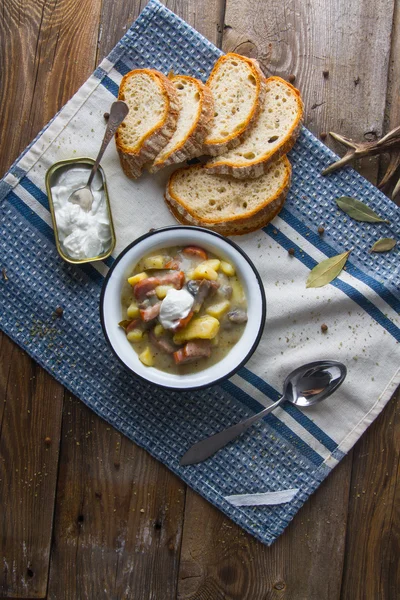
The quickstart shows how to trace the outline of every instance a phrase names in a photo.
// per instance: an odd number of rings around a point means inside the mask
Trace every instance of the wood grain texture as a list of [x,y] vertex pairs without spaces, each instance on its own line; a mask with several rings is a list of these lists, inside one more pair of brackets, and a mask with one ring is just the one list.
[[387,98],[385,114],[385,132],[399,125],[400,121],[400,40],[400,6],[398,2],[394,3],[393,23],[391,39],[391,50],[390,54],[388,75]]
[[354,448],[354,455],[351,485],[349,515],[346,544],[343,583],[341,600],[361,599],[366,600],[395,600],[399,599],[400,578],[400,394],[400,390],[385,409]]
[[12,0],[3,0],[0,15],[0,70],[1,74],[0,97],[1,114],[0,143],[2,150],[0,161],[0,171],[3,173],[24,148],[82,84],[93,70],[95,62],[98,25],[101,0],[84,0],[77,2],[66,0],[62,2],[43,0],[27,0],[23,2]]
[[[63,395],[63,388],[4,335],[0,344],[3,353],[1,383],[2,426],[0,437],[0,504],[3,517],[0,523],[0,597],[42,598],[46,595],[56,481]],[[100,0],[87,0],[78,3],[68,0],[61,2],[42,0],[29,0],[22,2],[3,0],[0,15],[0,120],[0,173],[4,173],[18,155],[56,112],[86,79],[94,67]],[[44,441],[47,436],[52,440],[47,447]]]
[[[339,598],[346,522],[348,488],[344,483],[350,467],[350,458],[346,457],[302,508],[280,538],[270,547],[262,545],[195,493],[188,490],[186,504],[178,596],[179,600],[332,600]],[[325,566],[323,560],[329,560]]]
[[46,595],[58,460],[58,442],[60,430],[63,395],[63,387],[49,376],[9,339],[1,334],[0,341],[0,504],[1,508],[0,531],[0,597],[42,598]]
[[99,27],[96,62],[97,64],[112,50],[115,45],[127,31],[133,22],[147,4],[147,0],[139,0],[113,1],[107,0],[102,2],[102,6]]
[[[103,2],[100,22],[97,59],[97,63],[109,53],[147,4],[147,0],[128,0],[124,2],[115,2],[107,1]],[[196,0],[163,0],[163,4],[194,27],[208,39],[214,43],[218,43],[218,39],[222,34],[222,28],[225,0],[208,0],[200,3]]]
[[[389,64],[386,111],[385,109],[384,133],[386,133],[400,124],[400,26],[400,6],[399,2],[395,2],[393,18],[393,23],[391,41],[391,48]],[[379,180],[383,177],[389,162],[388,157],[385,156],[380,159]],[[400,176],[400,169],[397,169],[397,178],[391,183],[387,184],[383,191],[390,195],[396,182]],[[400,207],[400,194],[394,200]]]
[[197,0],[164,0],[163,3],[171,10],[182,18],[215,45],[220,46],[221,42],[223,28],[225,8],[225,0],[209,0],[200,2]]
[[[372,2],[361,0],[350,4],[345,0],[312,0],[306,3],[300,3],[293,0],[268,0],[264,2],[235,0],[227,0],[225,23],[224,50],[233,49],[258,58],[266,74],[275,74],[287,78],[290,73],[296,75],[295,85],[300,89],[305,105],[305,124],[317,135],[332,130],[357,139],[373,139],[382,134],[385,103],[393,9],[393,0],[379,0]],[[378,165],[377,158],[365,160],[357,167],[366,176],[375,182]],[[328,143],[335,151],[344,152],[328,139]]]
[[57,502],[48,594],[49,600],[119,599],[154,600],[175,598],[185,494],[184,485],[162,465],[113,429],[75,398],[67,396],[64,409]]

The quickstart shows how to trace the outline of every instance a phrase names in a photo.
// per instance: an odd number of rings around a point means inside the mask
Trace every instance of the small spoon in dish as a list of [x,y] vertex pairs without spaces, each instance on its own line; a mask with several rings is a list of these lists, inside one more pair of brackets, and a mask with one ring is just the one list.
[[101,147],[95,162],[93,166],[86,186],[77,189],[69,196],[68,201],[74,204],[78,204],[85,212],[89,212],[91,210],[94,198],[91,189],[91,184],[96,173],[105,150],[119,126],[125,118],[129,111],[128,105],[122,101],[117,101],[112,104],[106,129]]
[[287,401],[300,407],[307,407],[319,403],[333,393],[341,384],[346,377],[347,371],[346,366],[337,361],[329,360],[312,362],[296,369],[286,377],[283,387],[283,394],[280,399],[260,412],[241,422],[196,443],[183,455],[180,461],[181,466],[196,464],[205,460],[243,433],[252,425],[271,412],[285,401]]

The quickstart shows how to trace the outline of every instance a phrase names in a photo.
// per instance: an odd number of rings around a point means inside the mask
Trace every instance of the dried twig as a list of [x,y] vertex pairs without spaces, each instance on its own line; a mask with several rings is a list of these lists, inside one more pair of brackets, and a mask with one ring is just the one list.
[[[384,176],[378,186],[383,187],[389,180],[393,179],[400,164],[400,126],[391,131],[379,140],[370,142],[356,142],[344,136],[331,132],[330,135],[336,140],[348,149],[345,155],[322,172],[322,175],[327,175],[346,165],[356,159],[385,153],[389,153],[390,159],[388,167]],[[394,188],[392,195],[393,200],[400,191],[400,178]]]

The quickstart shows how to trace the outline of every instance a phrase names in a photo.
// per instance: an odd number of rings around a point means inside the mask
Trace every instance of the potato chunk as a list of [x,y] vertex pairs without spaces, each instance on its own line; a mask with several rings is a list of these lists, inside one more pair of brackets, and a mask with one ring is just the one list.
[[126,337],[129,342],[136,343],[142,341],[144,333],[142,329],[132,329],[132,330],[128,332]]
[[221,261],[218,259],[209,259],[199,264],[209,267],[216,271],[218,271],[220,267]]
[[158,323],[154,328],[154,333],[156,337],[159,337],[165,333],[165,329],[164,328],[161,324],[162,323]]
[[173,338],[174,343],[178,344],[195,339],[213,339],[218,333],[220,325],[219,321],[211,316],[207,315],[196,319],[191,320],[187,326],[175,334]]
[[230,302],[227,300],[225,300],[210,306],[206,309],[206,313],[217,319],[221,319],[226,312],[230,309]]
[[173,288],[173,286],[169,285],[160,285],[155,288],[155,291],[158,298],[162,300],[163,299],[165,298],[169,290]]
[[[216,280],[218,277],[216,270],[211,267],[207,264],[210,261],[205,261],[196,267],[193,272],[190,273],[190,279],[201,279]],[[187,275],[189,278],[189,273]]]
[[234,266],[232,264],[225,261],[221,261],[220,265],[220,269],[222,272],[223,273],[229,277],[233,276],[236,274]]
[[135,303],[133,301],[127,309],[127,314],[128,318],[132,319],[136,318],[140,316],[140,313],[138,305]]
[[237,278],[235,278],[230,280],[230,284],[232,288],[232,300],[236,303],[240,303],[244,302],[245,298],[243,288],[241,284]]
[[143,268],[144,270],[149,269],[163,269],[170,258],[162,255],[156,255],[145,258],[143,261]]
[[148,277],[147,273],[143,272],[140,273],[135,275],[134,275],[128,278],[128,283],[133,286],[137,284],[140,281],[147,278]]
[[153,366],[154,364],[154,358],[150,349],[150,347],[146,347],[146,349],[140,354],[139,355],[139,359],[144,365],[149,366]]

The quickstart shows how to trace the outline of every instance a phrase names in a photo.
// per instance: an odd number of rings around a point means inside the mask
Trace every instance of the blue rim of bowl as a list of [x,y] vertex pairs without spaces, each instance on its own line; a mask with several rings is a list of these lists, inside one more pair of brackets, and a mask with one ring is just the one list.
[[[156,229],[141,236],[128,245],[118,256],[109,270],[104,280],[100,297],[100,320],[104,336],[113,353],[119,361],[128,371],[141,380],[147,383],[163,389],[179,392],[183,392],[199,390],[211,387],[220,383],[231,377],[245,364],[246,364],[255,351],[258,346],[264,330],[266,319],[266,296],[261,278],[254,264],[248,256],[236,243],[220,234],[205,228],[194,226],[177,225],[175,226],[168,226]],[[114,348],[108,336],[104,321],[104,298],[109,279],[110,279],[115,268],[124,255],[137,245],[144,240],[161,232],[177,230],[199,231],[223,240],[241,254],[252,269],[257,280],[261,297],[262,308],[260,325],[257,335],[251,348],[242,361],[227,374],[212,382],[196,386],[189,386],[185,388],[169,386],[154,382],[140,375],[125,363]]]

